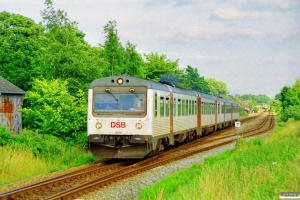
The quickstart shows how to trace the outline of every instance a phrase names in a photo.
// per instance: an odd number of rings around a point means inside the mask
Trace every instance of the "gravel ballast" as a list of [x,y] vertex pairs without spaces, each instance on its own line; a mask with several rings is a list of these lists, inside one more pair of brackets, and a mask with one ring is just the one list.
[[231,144],[224,146],[195,155],[182,160],[173,162],[164,166],[155,168],[144,173],[137,175],[114,184],[106,187],[94,192],[89,194],[77,199],[92,200],[109,200],[114,199],[131,200],[140,197],[140,189],[152,185],[169,176],[169,175],[191,167],[192,165],[203,162],[205,158],[211,156],[223,153],[224,152],[235,147],[235,144]]

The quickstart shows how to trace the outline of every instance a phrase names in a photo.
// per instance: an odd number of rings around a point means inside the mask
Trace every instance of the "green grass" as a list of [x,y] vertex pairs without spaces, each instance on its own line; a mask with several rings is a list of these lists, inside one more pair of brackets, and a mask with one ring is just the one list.
[[82,165],[98,160],[90,153],[77,146],[71,145],[60,139],[50,135],[45,135],[43,136],[35,134],[30,131],[23,131],[23,134],[14,137],[4,128],[0,126],[0,186],[20,180],[43,174],[47,174],[58,171]]
[[65,149],[58,155],[49,157],[42,156],[38,156],[33,154],[31,149],[24,147],[18,147],[18,148],[11,146],[0,147],[0,186],[8,183],[12,183],[16,181],[32,177],[38,175],[43,174],[47,174],[77,166],[91,162],[96,160],[91,154],[75,148]]
[[300,192],[300,150],[299,146],[300,142],[300,125],[299,121],[290,120],[286,123],[278,122],[277,130],[268,136],[263,140],[259,138],[254,139],[249,142],[241,141],[238,147],[223,154],[207,158],[203,164],[197,164],[190,168],[173,175],[150,187],[142,189],[140,199],[236,199],[277,199],[280,192]]

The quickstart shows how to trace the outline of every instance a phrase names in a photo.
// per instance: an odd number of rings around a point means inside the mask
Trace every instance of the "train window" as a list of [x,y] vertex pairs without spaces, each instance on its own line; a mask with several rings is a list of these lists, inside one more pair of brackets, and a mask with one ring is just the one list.
[[209,103],[207,103],[207,114],[210,115],[211,113],[211,104]]
[[190,101],[186,100],[186,105],[185,103],[186,106],[186,110],[185,108],[186,114],[184,115],[188,116],[189,114],[189,109],[188,111],[189,106],[189,102]]
[[178,116],[181,116],[181,99],[178,99],[177,106]]
[[190,99],[189,101],[189,115],[193,114],[192,113],[192,103]]
[[173,103],[173,114],[174,118],[176,115],[176,107],[177,109],[176,102],[176,98],[174,98]]
[[157,97],[157,93],[155,91],[154,100],[154,116],[156,119],[157,115],[157,101],[158,101]]
[[181,107],[182,111],[181,109],[182,113],[181,113],[183,117],[185,114],[185,100],[182,100],[182,106]]
[[210,113],[210,107],[208,102],[206,102],[206,114],[209,115]]
[[164,103],[164,97],[160,97],[160,117],[164,117],[164,106],[165,108]]
[[166,98],[165,105],[165,116],[168,117],[169,117],[170,111],[170,105],[169,98]]
[[210,107],[208,102],[206,102],[206,114],[209,115],[210,113]]

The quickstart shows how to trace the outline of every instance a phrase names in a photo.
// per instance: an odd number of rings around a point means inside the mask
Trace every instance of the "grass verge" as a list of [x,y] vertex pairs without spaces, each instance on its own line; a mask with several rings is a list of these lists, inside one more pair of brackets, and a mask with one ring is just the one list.
[[142,189],[140,199],[237,199],[277,199],[280,192],[300,192],[300,132],[299,121],[290,120],[286,123],[278,122],[277,130],[268,136],[263,140],[259,138],[254,139],[248,142],[244,140],[240,142],[238,147],[223,154],[207,158],[203,164],[198,164],[188,169],[172,175],[158,183],[152,186]]
[[90,153],[81,148],[69,144],[60,139],[50,135],[43,136],[34,134],[31,132],[13,137],[11,135],[4,127],[0,127],[0,186],[20,180],[43,174],[47,174],[58,171],[82,165],[98,160]]

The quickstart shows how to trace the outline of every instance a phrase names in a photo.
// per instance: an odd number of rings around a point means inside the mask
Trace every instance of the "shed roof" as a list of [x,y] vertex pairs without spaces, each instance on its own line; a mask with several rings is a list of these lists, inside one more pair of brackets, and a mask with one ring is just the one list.
[[16,86],[8,81],[4,78],[0,76],[0,95],[1,93],[6,94],[26,94],[26,92]]

